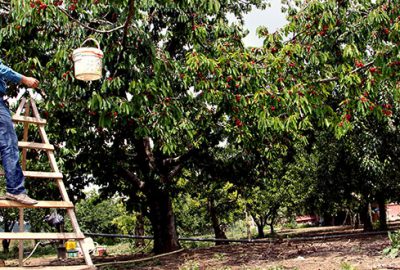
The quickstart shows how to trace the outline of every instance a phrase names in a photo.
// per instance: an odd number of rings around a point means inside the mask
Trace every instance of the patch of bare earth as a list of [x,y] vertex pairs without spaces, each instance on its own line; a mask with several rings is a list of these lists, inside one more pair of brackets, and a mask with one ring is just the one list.
[[234,244],[226,246],[221,246],[209,248],[202,248],[185,251],[170,257],[160,258],[155,262],[140,266],[131,265],[129,269],[157,270],[162,269],[178,269],[191,266],[198,265],[200,269],[219,269],[223,268],[238,269],[268,269],[275,266],[280,266],[285,269],[314,270],[335,270],[340,269],[344,262],[350,264],[359,270],[396,269],[400,269],[400,258],[391,259],[382,255],[382,250],[390,244],[386,236],[380,234],[375,236],[361,237],[356,239],[352,238],[346,238],[326,240],[295,242],[290,242],[254,244]]
[[[151,255],[142,254],[101,257],[93,257],[94,263],[115,262],[110,265],[100,266],[98,270],[115,270],[138,269],[144,270],[213,269],[232,269],[244,270],[267,269],[278,266],[282,269],[315,270],[341,270],[344,262],[360,270],[389,270],[400,269],[400,258],[391,259],[382,255],[382,250],[390,244],[387,235],[359,236],[355,237],[345,236],[335,239],[305,241],[286,241],[266,243],[236,244],[187,250],[174,254],[150,260],[145,262],[123,263],[119,262],[144,258]],[[63,262],[48,258],[33,258],[26,263],[31,266],[84,264],[83,258],[73,259]]]

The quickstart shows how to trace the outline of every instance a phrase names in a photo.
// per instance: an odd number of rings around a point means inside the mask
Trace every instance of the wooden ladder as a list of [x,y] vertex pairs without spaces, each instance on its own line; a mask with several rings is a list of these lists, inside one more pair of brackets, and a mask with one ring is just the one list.
[[[68,269],[95,269],[90,256],[87,246],[84,241],[84,236],[80,229],[74,210],[74,206],[68,196],[63,180],[63,176],[57,165],[54,153],[54,146],[50,144],[45,130],[46,120],[41,118],[31,91],[29,91],[30,98],[22,97],[16,112],[12,117],[13,123],[23,123],[23,140],[18,142],[18,146],[22,149],[22,156],[21,165],[25,178],[45,178],[55,180],[61,193],[62,201],[40,201],[35,205],[25,205],[11,200],[0,199],[0,208],[19,208],[19,232],[0,232],[0,239],[8,239],[19,240],[19,268],[23,267],[23,240],[40,239],[56,240],[54,239],[65,240],[73,239],[78,241],[84,257],[86,265],[81,267],[77,266],[68,266]],[[71,221],[73,233],[32,233],[24,232],[24,208],[43,208],[66,209],[68,215]],[[52,172],[26,171],[26,157],[28,149],[36,149],[46,151]],[[30,124],[36,125],[38,129],[42,143],[32,142],[28,142],[28,132]],[[67,269],[65,268],[52,266],[48,268],[44,267],[43,269]],[[4,172],[0,172],[0,175],[4,175]],[[24,111],[24,115],[20,114]]]

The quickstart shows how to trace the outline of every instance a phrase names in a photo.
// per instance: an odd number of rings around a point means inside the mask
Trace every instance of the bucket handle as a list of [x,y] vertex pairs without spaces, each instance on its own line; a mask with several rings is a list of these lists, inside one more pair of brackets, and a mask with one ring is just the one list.
[[98,41],[96,39],[92,38],[88,38],[80,45],[83,46],[86,42],[91,41],[93,41],[97,46],[97,47],[100,51],[100,45]]

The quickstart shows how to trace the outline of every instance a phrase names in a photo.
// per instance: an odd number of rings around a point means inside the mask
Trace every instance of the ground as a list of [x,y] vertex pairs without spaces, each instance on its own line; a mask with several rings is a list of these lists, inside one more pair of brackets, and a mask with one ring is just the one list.
[[[308,229],[304,231],[297,231],[297,240],[291,240],[283,239],[268,243],[250,243],[183,250],[177,253],[152,259],[145,262],[117,263],[126,260],[136,260],[148,257],[150,255],[143,254],[101,257],[94,257],[95,264],[104,264],[98,268],[104,270],[115,270],[138,269],[145,270],[178,269],[183,270],[208,269],[223,270],[233,269],[247,270],[266,269],[281,270],[285,269],[310,270],[387,270],[400,269],[400,258],[390,258],[382,255],[382,250],[391,244],[386,234],[365,235],[359,231],[347,230],[342,227],[335,230],[322,231],[318,229]],[[29,265],[47,264],[54,265],[61,263],[53,260],[35,258],[28,261]],[[78,259],[74,259],[63,263],[84,263]],[[310,236],[324,237],[327,239],[309,239]]]

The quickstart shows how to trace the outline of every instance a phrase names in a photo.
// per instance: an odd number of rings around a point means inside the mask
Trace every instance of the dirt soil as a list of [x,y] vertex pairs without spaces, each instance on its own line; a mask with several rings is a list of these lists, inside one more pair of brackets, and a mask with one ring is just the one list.
[[[178,270],[213,269],[226,270],[230,269],[251,270],[268,269],[325,270],[387,270],[400,269],[400,258],[391,259],[382,255],[382,250],[390,244],[387,235],[342,235],[351,232],[340,229],[341,238],[321,240],[284,240],[268,243],[257,243],[235,244],[186,250],[173,254],[143,262],[127,263],[122,264],[118,262],[149,257],[145,254],[138,254],[130,256],[120,256],[94,257],[94,264],[112,263],[108,265],[99,266],[99,270],[122,270],[131,269],[154,270],[169,269]],[[69,265],[83,263],[82,259],[71,259],[65,262],[61,262],[54,260],[35,258],[29,261],[29,265]],[[307,230],[302,236],[321,235],[320,231]],[[347,263],[347,268],[343,267]]]

